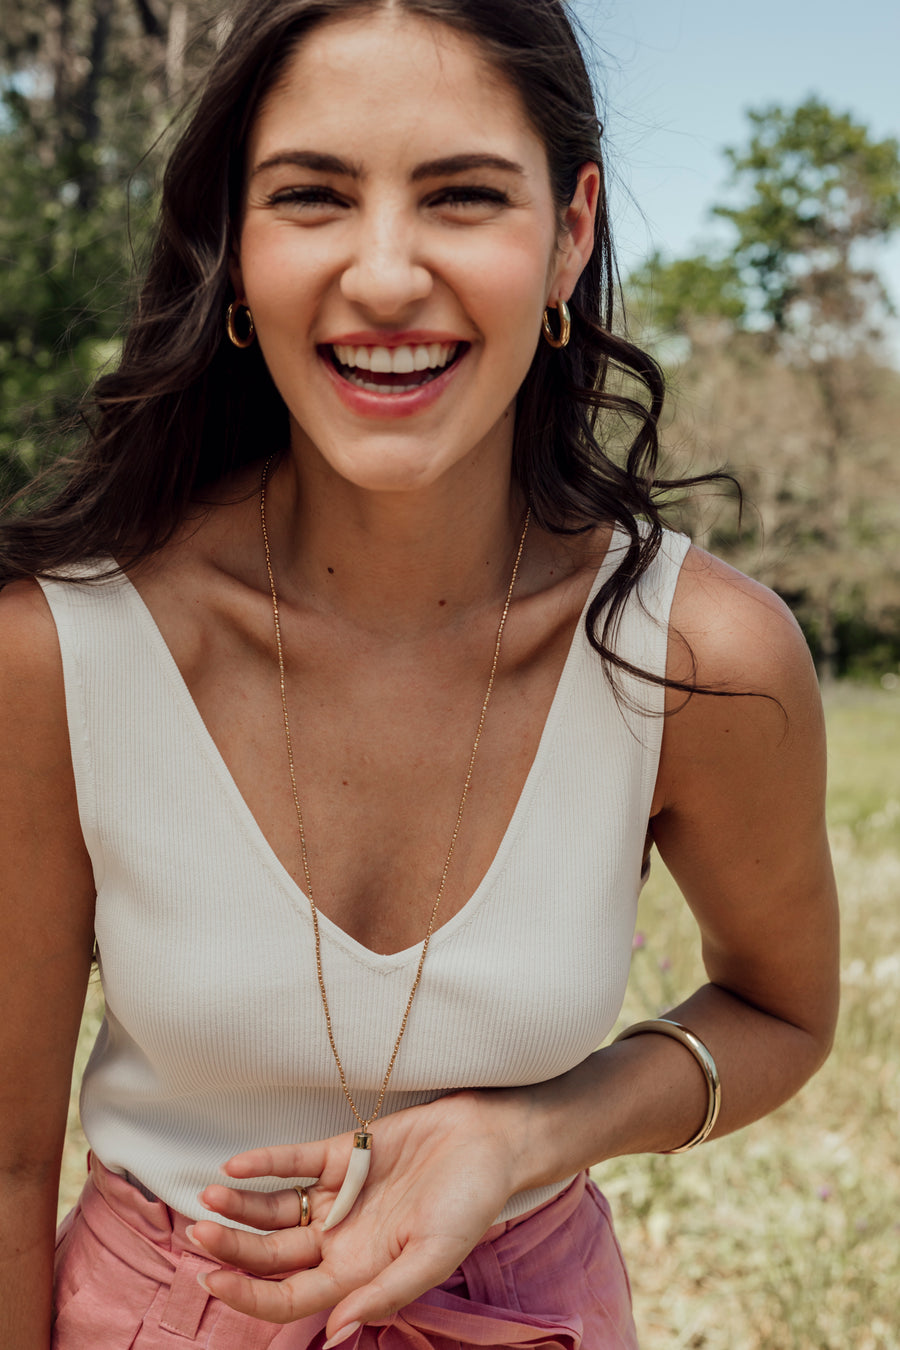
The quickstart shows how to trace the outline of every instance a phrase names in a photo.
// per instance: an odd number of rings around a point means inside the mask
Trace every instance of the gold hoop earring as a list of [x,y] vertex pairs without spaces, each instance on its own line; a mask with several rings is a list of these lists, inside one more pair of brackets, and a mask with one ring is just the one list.
[[[231,343],[237,348],[245,349],[252,345],[255,339],[255,328],[251,312],[248,306],[235,300],[229,305],[226,315],[226,332]],[[247,330],[243,335],[238,332],[235,321],[237,310],[243,310],[246,317]]]
[[550,322],[548,309],[544,310],[542,321],[542,330],[545,340],[552,348],[557,349],[565,348],[569,343],[571,336],[571,316],[567,303],[561,299],[556,303],[559,316],[560,331],[558,338],[554,334]]

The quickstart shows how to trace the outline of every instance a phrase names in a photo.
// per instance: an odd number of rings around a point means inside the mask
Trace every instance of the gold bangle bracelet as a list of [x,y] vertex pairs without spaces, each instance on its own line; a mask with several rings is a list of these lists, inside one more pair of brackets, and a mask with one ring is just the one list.
[[704,1043],[692,1031],[672,1019],[654,1019],[640,1022],[624,1030],[615,1040],[620,1041],[645,1033],[654,1033],[668,1036],[680,1042],[691,1052],[702,1071],[707,1082],[708,1100],[705,1120],[694,1136],[681,1146],[660,1152],[672,1154],[681,1153],[696,1147],[707,1139],[716,1123],[721,1105],[721,1084],[715,1061]]

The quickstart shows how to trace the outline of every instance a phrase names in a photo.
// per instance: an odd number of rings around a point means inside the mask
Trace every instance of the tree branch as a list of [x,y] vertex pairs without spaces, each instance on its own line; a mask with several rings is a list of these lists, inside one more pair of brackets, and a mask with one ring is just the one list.
[[163,27],[151,8],[147,0],[134,0],[135,6],[146,35],[154,38],[163,39],[165,35]]

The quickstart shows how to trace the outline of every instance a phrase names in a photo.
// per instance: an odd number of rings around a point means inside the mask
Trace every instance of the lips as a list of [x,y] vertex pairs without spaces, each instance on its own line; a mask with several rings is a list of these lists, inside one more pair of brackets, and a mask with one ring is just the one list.
[[379,345],[332,344],[328,349],[333,366],[342,379],[357,388],[374,393],[403,393],[417,388],[439,378],[461,355],[468,344],[456,342],[405,343],[390,347]]

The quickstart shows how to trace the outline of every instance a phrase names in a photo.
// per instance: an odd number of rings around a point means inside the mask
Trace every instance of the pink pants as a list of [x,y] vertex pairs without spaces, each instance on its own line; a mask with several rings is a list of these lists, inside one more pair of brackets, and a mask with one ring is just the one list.
[[[446,1282],[398,1312],[388,1325],[365,1326],[345,1343],[348,1350],[461,1350],[467,1347],[529,1347],[539,1350],[637,1350],[628,1282],[605,1199],[583,1173],[560,1197],[519,1220],[494,1226]],[[52,1350],[187,1350],[188,1345],[219,1350],[318,1350],[324,1342],[325,1312],[282,1327],[237,1313],[205,1293],[196,1281],[198,1272],[216,1269],[216,1263],[199,1255],[184,1235],[189,1220],[158,1201],[150,1201],[126,1180],[109,1172],[95,1159],[79,1203],[61,1225],[57,1241],[56,1308]]]

